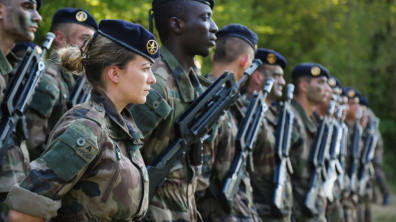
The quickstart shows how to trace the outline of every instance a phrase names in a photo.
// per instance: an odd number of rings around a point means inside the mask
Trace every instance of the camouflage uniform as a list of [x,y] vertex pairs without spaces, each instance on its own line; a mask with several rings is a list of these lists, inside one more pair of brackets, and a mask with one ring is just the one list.
[[[203,158],[204,162],[202,175],[199,179],[197,190],[202,197],[197,201],[197,207],[204,221],[220,222],[221,221],[233,221],[248,222],[259,221],[258,215],[253,203],[252,189],[248,172],[245,170],[245,175],[240,184],[239,190],[236,195],[231,213],[226,213],[221,206],[222,204],[217,197],[224,185],[236,153],[236,148],[235,141],[238,129],[238,122],[240,119],[236,118],[236,112],[243,113],[245,108],[241,101],[238,101],[236,106],[232,107],[230,112],[226,112],[221,118],[218,123],[217,131],[217,135],[211,135],[215,139],[211,141],[210,145],[205,144]],[[215,80],[214,76],[209,74],[208,79]],[[209,185],[209,189],[205,190],[206,189]]]
[[61,119],[50,134],[48,148],[41,157],[31,163],[29,167],[29,174],[21,183],[14,186],[7,197],[6,203],[10,208],[32,216],[49,219],[53,221],[132,221],[139,220],[145,215],[148,205],[148,174],[139,149],[142,145],[142,135],[137,128],[131,115],[126,108],[119,114],[114,105],[104,92],[96,90],[92,92],[91,100],[68,111]]
[[295,114],[293,126],[290,154],[291,163],[294,171],[291,177],[293,188],[293,197],[294,203],[293,216],[297,222],[324,222],[326,221],[325,217],[326,201],[323,188],[319,190],[316,204],[318,215],[311,217],[304,212],[303,207],[310,181],[310,176],[313,170],[309,163],[309,157],[312,150],[313,143],[315,142],[315,137],[318,125],[315,120],[307,115],[302,107],[296,100],[292,100],[292,110]]
[[30,153],[31,161],[39,157],[39,156],[46,148],[45,146],[50,133],[57,122],[68,109],[66,105],[66,101],[69,95],[71,89],[74,84],[73,76],[65,75],[57,68],[55,64],[48,63],[45,71],[37,87],[32,100],[30,109],[26,116],[29,137],[27,140],[27,146]]
[[[3,204],[8,192],[10,191],[13,185],[21,181],[26,175],[27,169],[29,162],[29,157],[27,149],[25,143],[22,143],[21,137],[15,134],[15,139],[16,145],[8,149],[4,162],[0,169],[0,212],[1,214],[0,221],[8,221],[8,210],[7,206]],[[2,102],[6,86],[11,78],[11,73],[13,72],[13,68],[9,62],[14,61],[18,61],[17,57],[14,54],[10,53],[6,57],[0,50],[0,102]]]
[[265,114],[265,124],[263,124],[262,134],[259,135],[256,147],[253,152],[255,172],[252,175],[253,196],[255,205],[260,216],[263,221],[274,222],[287,222],[291,221],[291,214],[293,203],[291,180],[289,174],[286,173],[287,181],[284,187],[283,199],[284,209],[280,209],[282,210],[283,217],[277,215],[271,210],[271,206],[274,195],[274,182],[273,184],[276,163],[275,162],[274,154],[275,142],[275,135],[277,124],[277,118],[278,114],[275,107],[269,107],[268,111]]
[[[136,123],[145,137],[145,144],[142,150],[142,154],[146,164],[149,165],[155,163],[158,157],[175,138],[174,123],[177,119],[194,99],[203,92],[202,83],[209,84],[210,82],[201,77],[196,75],[192,69],[187,72],[182,68],[174,56],[163,46],[161,48],[161,57],[156,59],[152,67],[152,69],[157,81],[153,86],[144,105],[134,105],[129,108],[133,116],[137,116]],[[189,153],[185,158],[174,166],[166,180],[161,186],[151,202],[145,221],[197,221],[197,213],[194,195],[196,186],[196,178],[201,174],[202,168],[201,164],[194,166],[189,161]]]

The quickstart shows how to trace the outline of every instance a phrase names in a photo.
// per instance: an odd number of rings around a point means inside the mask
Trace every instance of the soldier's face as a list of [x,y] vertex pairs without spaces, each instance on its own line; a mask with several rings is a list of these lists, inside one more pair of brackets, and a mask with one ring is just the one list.
[[66,39],[65,44],[68,45],[72,44],[77,45],[81,47],[86,39],[90,36],[94,34],[94,31],[86,26],[72,23],[70,23],[69,29],[68,33],[65,33]]
[[143,104],[146,102],[146,98],[149,93],[150,85],[155,83],[156,80],[152,72],[151,67],[152,63],[148,60],[142,56],[138,55],[133,60],[129,62],[127,66],[123,69],[118,71],[120,80],[119,85],[120,94],[123,98],[118,99],[122,99],[124,104],[134,103],[139,104]]
[[35,37],[35,33],[38,27],[38,24],[42,19],[37,10],[37,6],[35,2],[27,0],[12,0],[9,5],[0,4],[1,5],[0,12],[0,17],[2,28],[2,33],[6,35],[14,40],[14,42],[28,42],[33,41]]
[[313,104],[320,104],[326,102],[328,98],[328,94],[329,94],[331,89],[327,82],[327,78],[325,77],[319,77],[315,78],[311,78],[308,85],[307,90],[307,97],[309,101]]
[[284,77],[284,72],[282,68],[278,65],[271,65],[269,69],[269,77],[271,77],[275,80],[274,81],[270,94],[268,95],[270,99],[274,100],[279,98],[282,97],[282,93],[283,87],[286,83]]
[[360,107],[359,102],[359,98],[356,97],[348,100],[349,111],[347,113],[347,118],[350,119],[357,119]]
[[183,50],[187,52],[190,55],[199,55],[205,57],[209,55],[210,49],[211,47],[215,46],[216,38],[215,34],[218,30],[218,28],[212,19],[212,12],[211,8],[207,5],[196,1],[190,1],[186,4],[189,4],[189,9],[188,18],[182,23],[184,27],[183,26],[182,42]]

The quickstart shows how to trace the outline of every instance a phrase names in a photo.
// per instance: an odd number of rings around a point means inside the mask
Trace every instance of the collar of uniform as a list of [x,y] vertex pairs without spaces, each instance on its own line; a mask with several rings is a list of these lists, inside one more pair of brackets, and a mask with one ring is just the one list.
[[182,68],[177,60],[167,49],[163,44],[160,49],[161,53],[161,57],[169,67],[171,70],[174,76],[176,82],[180,91],[180,95],[184,102],[192,102],[195,98],[195,94],[194,87],[191,82],[189,77],[188,74],[196,75],[193,70],[194,69],[190,69],[189,73],[186,73],[184,69]]
[[13,68],[9,62],[8,61],[6,57],[0,49],[0,72],[2,76],[10,74],[13,70]]
[[93,89],[91,93],[93,99],[96,103],[101,104],[102,104],[104,108],[106,113],[113,122],[115,123],[128,135],[129,139],[139,139],[143,138],[143,136],[134,123],[132,116],[127,109],[124,108],[120,114],[117,110],[115,106],[108,96],[102,91],[97,89]]
[[308,116],[303,108],[297,101],[293,99],[291,102],[292,106],[297,110],[298,114],[299,115],[301,116],[305,126],[309,132],[313,133],[317,131],[316,130],[317,127],[313,120],[313,119]]
[[277,124],[277,118],[278,114],[276,108],[272,106],[270,106],[265,114],[265,117],[268,123],[269,123],[273,126],[276,126]]

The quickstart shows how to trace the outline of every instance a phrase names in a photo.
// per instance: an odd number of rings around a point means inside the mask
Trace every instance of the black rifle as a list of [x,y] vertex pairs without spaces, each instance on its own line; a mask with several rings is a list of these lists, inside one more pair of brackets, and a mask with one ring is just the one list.
[[44,73],[45,65],[43,61],[43,57],[51,45],[55,36],[54,34],[49,32],[43,45],[42,48],[36,47],[33,49],[29,48],[25,54],[14,75],[7,86],[1,106],[3,116],[0,123],[0,167],[3,163],[7,152],[15,143],[15,133],[18,133],[25,141],[28,137],[25,116],[28,110],[31,99],[37,85],[43,73]]
[[[163,153],[162,152],[154,164],[147,166],[150,181],[149,186],[149,198],[152,199],[161,185],[167,178],[173,167],[189,152],[189,148],[194,144],[201,142],[201,138],[205,136],[224,113],[228,109],[235,103],[240,96],[239,91],[240,85],[244,83],[262,63],[260,60],[256,59],[250,68],[246,70],[243,77],[237,83],[233,73],[227,72],[223,73],[218,79],[209,86],[207,90],[190,104],[187,108],[179,117],[175,122],[175,131],[176,135],[175,140],[171,142]],[[199,158],[194,161],[197,165],[202,164]]]
[[[344,121],[343,117],[340,121],[340,123],[342,130],[342,135],[340,145],[340,150],[339,161],[340,165],[343,170],[339,175],[338,177],[338,181],[340,186],[340,189],[343,190],[345,189],[344,179],[346,171],[346,164],[345,160],[347,155],[347,150],[348,132],[348,128]],[[345,105],[343,105],[343,112],[346,112]]]
[[351,136],[351,167],[349,172],[350,184],[350,189],[352,193],[357,193],[358,189],[358,173],[360,157],[361,140],[362,136],[362,128],[360,124],[360,120],[362,116],[361,110],[359,109],[358,117],[355,124],[354,125],[353,129],[353,133]]
[[274,181],[274,194],[272,204],[272,209],[274,213],[278,215],[283,216],[282,209],[284,208],[283,203],[283,195],[287,178],[287,171],[292,175],[293,171],[289,156],[290,143],[293,124],[294,114],[292,110],[290,104],[293,97],[294,85],[289,83],[287,86],[287,100],[284,104],[281,110],[278,121],[277,126],[275,137],[276,138],[274,150],[274,155],[276,166],[275,165]]
[[328,153],[330,145],[333,128],[333,121],[332,116],[334,112],[335,106],[335,101],[331,100],[328,115],[323,118],[320,122],[317,134],[312,149],[311,153],[309,158],[311,163],[312,169],[309,186],[304,203],[304,208],[308,214],[312,216],[317,215],[316,202],[319,190],[320,190],[322,183],[321,181],[326,181],[327,177],[325,165],[325,158]]
[[362,152],[360,164],[361,164],[361,168],[359,178],[359,196],[364,197],[366,187],[368,182],[370,178],[373,174],[374,169],[373,168],[372,162],[374,155],[375,147],[377,143],[378,139],[376,132],[377,129],[379,124],[379,118],[376,118],[371,124],[367,131],[367,134],[365,138],[364,145]]
[[327,179],[323,182],[325,194],[329,202],[333,202],[333,192],[334,184],[337,179],[339,175],[343,174],[343,170],[339,161],[340,152],[343,133],[343,129],[341,124],[341,120],[343,111],[343,106],[338,106],[335,118],[336,118],[333,123],[333,129],[331,141],[330,148],[329,152],[326,158],[326,163]]
[[245,175],[246,167],[249,172],[254,172],[252,152],[255,144],[256,143],[259,130],[268,107],[265,102],[266,97],[271,90],[274,80],[273,78],[269,78],[266,83],[263,90],[258,93],[254,93],[249,102],[249,105],[246,111],[245,116],[239,125],[236,137],[236,144],[235,142],[236,153],[232,163],[227,177],[219,197],[223,210],[227,213],[231,212],[236,195],[239,189],[240,184]]
[[90,99],[90,95],[87,91],[87,85],[86,75],[84,74],[85,75],[81,75],[77,80],[71,91],[66,103],[69,110],[70,109],[77,104],[81,104],[89,100]]

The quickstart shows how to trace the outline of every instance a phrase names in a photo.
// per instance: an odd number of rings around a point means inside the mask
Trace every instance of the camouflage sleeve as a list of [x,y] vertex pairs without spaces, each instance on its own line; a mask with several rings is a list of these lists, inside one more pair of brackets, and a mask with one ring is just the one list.
[[161,121],[167,118],[172,109],[170,105],[167,102],[167,92],[165,84],[165,80],[159,75],[155,75],[157,83],[153,85],[147,98],[145,104],[133,104],[128,108],[135,120],[137,126],[142,133],[145,138],[149,138],[152,132],[158,125]]
[[35,150],[39,147],[45,147],[45,144],[47,140],[48,123],[46,118],[37,113],[36,111],[31,109],[29,111],[26,116],[28,132],[28,139],[26,140],[26,144],[29,151],[34,150]]
[[53,139],[45,153],[38,159],[32,162],[29,167],[30,170],[27,177],[18,185],[15,185],[11,190],[5,202],[10,208],[32,216],[49,219],[57,215],[57,211],[61,206],[61,200],[78,181],[84,174],[89,165],[96,157],[102,142],[102,129],[96,122],[86,119],[81,119],[73,120],[73,117],[65,117],[64,121],[53,131],[51,135]]
[[377,133],[378,140],[375,148],[373,161],[374,165],[382,165],[383,159],[383,141],[381,133],[380,134],[379,130],[375,133]]

